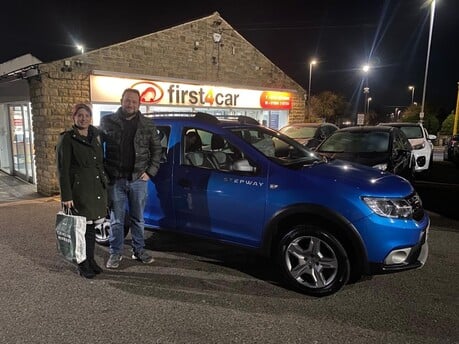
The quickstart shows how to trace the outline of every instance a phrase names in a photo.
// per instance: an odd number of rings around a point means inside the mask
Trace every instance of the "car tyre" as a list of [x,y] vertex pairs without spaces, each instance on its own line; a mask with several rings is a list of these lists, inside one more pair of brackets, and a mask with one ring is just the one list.
[[321,297],[330,295],[337,292],[348,282],[350,275],[350,261],[344,248],[336,237],[330,233],[323,230],[320,227],[312,225],[297,225],[290,230],[281,240],[279,244],[277,258],[281,276],[288,286],[297,291],[316,297]]

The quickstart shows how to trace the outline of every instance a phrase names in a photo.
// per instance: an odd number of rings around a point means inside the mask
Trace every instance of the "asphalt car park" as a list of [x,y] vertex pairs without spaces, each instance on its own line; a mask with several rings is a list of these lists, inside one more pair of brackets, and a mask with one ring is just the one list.
[[[159,343],[305,343],[408,343],[431,344],[456,343],[459,337],[457,322],[457,290],[453,287],[459,283],[457,272],[458,258],[456,251],[459,244],[458,226],[445,229],[433,222],[429,235],[430,253],[424,268],[403,273],[375,277],[344,287],[340,292],[329,297],[317,299],[285,288],[274,279],[272,267],[263,259],[245,250],[166,232],[146,232],[146,243],[156,260],[152,265],[145,265],[126,258],[118,271],[106,271],[91,281],[77,276],[74,266],[65,262],[58,254],[55,248],[54,220],[60,201],[46,198],[26,201],[6,203],[0,208],[1,250],[0,270],[3,277],[0,292],[1,321],[0,338],[1,343]],[[108,249],[103,246],[96,246],[96,259],[102,266],[108,257]],[[131,239],[127,236],[126,247]]]

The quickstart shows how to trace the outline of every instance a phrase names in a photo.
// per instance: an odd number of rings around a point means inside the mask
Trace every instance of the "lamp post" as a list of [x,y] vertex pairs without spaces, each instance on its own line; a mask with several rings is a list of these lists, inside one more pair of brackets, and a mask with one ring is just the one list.
[[428,72],[428,68],[430,55],[430,51],[432,38],[434,20],[435,10],[435,0],[431,0],[430,13],[430,25],[428,41],[427,57],[426,58],[425,72],[423,90],[422,100],[421,107],[421,111],[419,115],[419,116],[421,123],[424,117],[424,108],[425,102],[426,88]]
[[364,105],[364,115],[367,115],[367,107],[369,91],[370,90],[368,86],[368,79],[367,75],[370,69],[370,66],[368,65],[364,65],[362,68],[363,73],[364,71],[365,77],[364,75],[365,81],[364,80],[365,87],[363,88],[363,92],[365,96]]
[[369,97],[367,100],[367,112],[369,115],[369,110],[370,102],[372,101],[372,97]]
[[311,113],[311,90],[312,72],[312,66],[316,64],[318,62],[314,59],[310,61],[309,66],[309,77],[308,96],[308,116],[310,119]]
[[408,88],[410,91],[411,89],[411,105],[415,104],[414,103],[414,98],[415,86],[410,85]]

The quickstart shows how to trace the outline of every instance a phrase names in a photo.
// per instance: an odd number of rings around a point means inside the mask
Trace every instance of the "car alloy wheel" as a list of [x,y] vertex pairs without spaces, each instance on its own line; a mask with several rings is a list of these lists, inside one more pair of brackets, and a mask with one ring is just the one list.
[[307,294],[314,296],[326,296],[334,293],[341,289],[347,282],[350,275],[350,264],[345,250],[338,240],[332,234],[322,231],[319,227],[313,226],[296,226],[282,238],[279,248],[279,258],[280,270],[285,281],[293,288]]
[[[103,246],[108,246],[109,244],[110,222],[110,221],[109,217],[107,217],[104,222],[95,226],[95,241],[99,244]],[[125,216],[124,233],[124,237],[126,237],[129,232],[130,226],[130,224],[128,219],[128,215],[127,212]]]
[[106,218],[104,222],[95,226],[95,234],[96,232],[95,239],[98,244],[100,244],[106,246],[109,244],[110,219]]

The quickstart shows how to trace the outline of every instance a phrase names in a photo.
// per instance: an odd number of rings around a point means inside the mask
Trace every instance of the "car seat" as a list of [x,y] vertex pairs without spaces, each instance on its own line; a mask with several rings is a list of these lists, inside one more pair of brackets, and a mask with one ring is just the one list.
[[209,157],[202,149],[202,141],[198,133],[194,131],[189,131],[185,136],[185,164],[195,166],[207,168],[212,168],[216,169],[217,167],[212,161]]
[[215,134],[213,134],[211,138],[211,143],[212,155],[214,158],[218,168],[224,170],[229,170],[229,168],[231,164],[231,162],[227,154],[223,151],[225,148],[225,141],[223,137],[219,135]]

